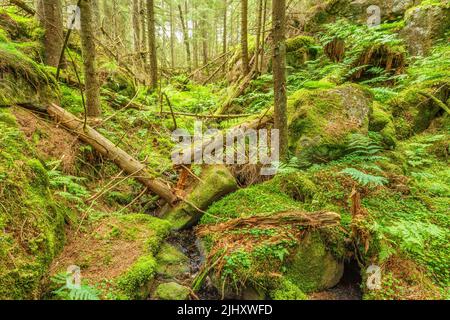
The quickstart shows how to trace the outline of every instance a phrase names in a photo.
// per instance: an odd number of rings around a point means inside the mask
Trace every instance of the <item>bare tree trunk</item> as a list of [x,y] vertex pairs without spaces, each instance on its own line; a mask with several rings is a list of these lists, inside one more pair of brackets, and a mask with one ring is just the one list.
[[260,65],[259,70],[262,71],[264,66],[265,47],[266,37],[266,33],[267,13],[267,4],[268,0],[263,0],[264,2],[263,14],[262,23],[262,31],[261,54]]
[[286,160],[288,153],[288,139],[287,116],[286,74],[286,47],[285,30],[286,8],[286,0],[274,0],[272,6],[273,25],[272,28],[272,36],[274,44],[273,51],[273,66],[275,111],[274,116],[275,124],[275,128],[280,130],[280,140],[279,144],[280,152],[280,157],[282,160]]
[[249,63],[248,48],[248,0],[241,0],[241,42],[242,58],[243,76],[247,75],[250,71]]
[[175,26],[174,19],[173,6],[172,1],[169,1],[170,9],[170,46],[171,62],[171,66],[173,70],[175,67]]
[[147,29],[146,8],[146,0],[140,0],[140,6],[141,38],[141,58],[144,65],[145,70],[147,70],[148,57],[147,50],[148,42],[147,33]]
[[197,69],[199,65],[199,61],[198,56],[199,58],[198,41],[198,36],[199,26],[197,21],[194,21],[193,28],[193,65],[194,69]]
[[156,50],[156,42],[155,27],[154,4],[154,0],[147,0],[147,5],[148,27],[148,34],[149,48],[150,70],[150,85],[154,90],[157,86],[158,82],[158,68]]
[[203,53],[202,55],[203,61],[203,65],[206,65],[208,62],[208,40],[207,21],[207,17],[205,13],[203,13],[202,16],[201,26],[202,44],[202,49]]
[[133,32],[133,36],[135,56],[135,62],[141,72],[142,68],[142,59],[141,54],[142,50],[141,46],[142,42],[141,37],[141,25],[140,4],[140,0],[133,0],[132,16]]
[[186,52],[188,69],[190,72],[192,68],[191,61],[191,56],[189,40],[189,35],[187,30],[187,26],[186,26],[182,8],[181,5],[178,5],[179,12],[181,24],[182,26],[184,43],[186,48]]
[[96,117],[101,116],[100,93],[96,67],[96,49],[94,39],[92,16],[92,9],[91,4],[93,0],[80,0],[81,20],[81,40],[83,56],[83,62],[85,77],[85,87],[86,95],[87,115],[89,116]]
[[[223,25],[223,46],[222,51],[224,55],[227,51],[227,23],[228,5],[227,0],[224,0],[224,6]],[[223,69],[224,74],[226,70],[226,64],[224,64]],[[224,57],[224,61],[226,61],[227,57],[225,55]]]
[[262,18],[263,4],[263,0],[258,0],[258,6],[257,27],[257,33],[255,51],[255,60],[254,64],[256,73],[257,72],[258,74],[260,70],[259,67],[260,48],[261,38]]
[[44,40],[44,49],[45,47],[44,55],[46,64],[54,67],[58,67],[60,56],[64,41],[63,21],[61,1],[59,0],[38,0],[38,9],[37,11],[38,17],[45,31]]

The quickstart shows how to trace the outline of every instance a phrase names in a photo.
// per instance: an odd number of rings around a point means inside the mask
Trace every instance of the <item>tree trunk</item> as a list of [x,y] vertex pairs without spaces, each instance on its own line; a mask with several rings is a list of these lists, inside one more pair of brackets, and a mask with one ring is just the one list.
[[154,90],[157,86],[158,82],[158,68],[156,50],[156,40],[155,27],[154,4],[154,0],[147,0],[147,6],[148,28],[149,54],[150,66],[150,85]]
[[[226,54],[227,50],[227,23],[228,5],[227,0],[224,0],[224,5],[223,24],[223,46],[222,51],[224,55]],[[224,74],[226,71],[226,63],[224,63],[223,70]],[[224,61],[226,61],[227,57],[225,55],[224,57]]]
[[187,30],[187,26],[186,26],[182,8],[181,5],[178,5],[179,12],[181,24],[182,26],[184,43],[186,48],[186,56],[188,68],[189,72],[190,72],[192,68],[191,61],[191,56],[189,40],[189,35]]
[[243,76],[247,75],[250,71],[248,51],[248,0],[241,0],[241,38],[242,60],[242,66]]
[[173,6],[172,1],[169,2],[170,8],[170,46],[171,62],[171,66],[173,70],[175,67],[175,26],[174,19]]
[[61,1],[59,0],[39,0],[38,3],[38,12],[37,10],[38,17],[45,31],[44,40],[44,49],[45,47],[44,55],[46,64],[54,67],[58,67],[61,52],[64,41],[63,21]]
[[101,116],[102,110],[101,112],[100,97],[99,82],[96,69],[96,49],[94,39],[92,16],[92,9],[91,4],[93,0],[80,0],[81,20],[81,39],[83,58],[83,62],[85,77],[85,87],[87,111],[87,115],[93,117]]
[[261,38],[262,18],[263,4],[263,0],[258,0],[258,6],[257,27],[257,33],[255,51],[255,60],[254,62],[255,70],[258,74],[260,70],[259,67],[260,48]]
[[140,5],[139,0],[133,0],[132,18],[133,30],[134,48],[135,52],[139,55],[141,51],[141,33],[140,26],[141,28],[140,13]]
[[286,7],[286,0],[278,0],[273,1],[272,10],[273,19],[272,36],[274,44],[273,51],[273,67],[275,112],[274,116],[275,124],[275,128],[280,130],[280,140],[279,144],[281,160],[286,160],[288,151],[288,139],[287,116],[286,76],[286,48],[285,29]]
[[259,71],[262,71],[264,66],[265,49],[266,37],[266,32],[267,12],[267,1],[269,0],[263,0],[264,2],[263,14],[262,23],[262,32],[261,50],[261,57],[260,62]]
[[84,127],[84,122],[60,107],[53,104],[47,108],[47,112],[54,120],[57,123],[68,129],[75,134],[77,134],[81,140],[89,144],[100,153],[111,160],[128,174],[134,177],[151,191],[167,201],[170,205],[174,205],[178,200],[167,183],[154,179],[143,164],[118,147],[95,130],[88,126]]

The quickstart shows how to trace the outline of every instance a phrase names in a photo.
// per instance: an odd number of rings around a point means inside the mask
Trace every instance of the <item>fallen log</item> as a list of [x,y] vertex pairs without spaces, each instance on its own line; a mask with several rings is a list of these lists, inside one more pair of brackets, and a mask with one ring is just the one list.
[[25,3],[24,1],[20,0],[10,0],[10,4],[14,5],[18,7],[30,15],[33,15],[33,17],[36,13],[36,11]]
[[144,164],[135,159],[95,130],[89,126],[85,126],[84,122],[65,110],[54,104],[47,107],[47,112],[55,122],[79,136],[82,141],[89,144],[101,154],[111,160],[128,174],[134,177],[151,191],[159,196],[172,206],[177,203],[178,197],[172,191],[168,184],[162,181],[153,178],[146,168]]
[[266,127],[273,121],[273,108],[269,110],[261,116],[259,115],[254,119],[248,122],[239,125],[229,129],[225,132],[218,132],[217,134],[207,137],[203,137],[203,139],[200,146],[197,145],[201,142],[196,142],[189,146],[179,150],[174,150],[174,153],[182,154],[184,155],[191,154],[191,161],[200,158],[206,148],[210,150],[218,150],[223,144],[224,139],[226,134],[233,135],[237,139],[239,139],[246,136],[248,130],[255,130]]
[[227,113],[232,105],[234,100],[243,94],[256,74],[257,74],[255,70],[253,69],[249,74],[244,77],[232,93],[226,100],[222,106],[217,110],[216,115],[225,114]]
[[230,220],[226,222],[214,225],[210,225],[202,226],[197,229],[197,234],[200,236],[204,236],[212,233],[230,231],[243,228],[266,227],[286,225],[291,225],[309,228],[323,228],[336,226],[340,224],[341,218],[339,214],[332,212],[328,212],[324,211],[311,213],[296,211],[285,212],[269,216],[255,216],[247,218],[241,218]]

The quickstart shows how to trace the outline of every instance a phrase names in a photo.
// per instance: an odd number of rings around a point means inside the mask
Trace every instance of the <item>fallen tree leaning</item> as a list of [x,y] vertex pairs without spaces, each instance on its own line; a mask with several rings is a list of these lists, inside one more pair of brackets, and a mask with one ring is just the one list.
[[151,191],[159,196],[173,206],[178,201],[178,197],[174,194],[168,184],[163,181],[153,178],[146,166],[134,158],[89,126],[84,126],[84,122],[69,112],[54,104],[51,104],[46,111],[55,122],[79,136],[82,141],[89,144],[98,152],[112,161],[128,174],[134,177]]

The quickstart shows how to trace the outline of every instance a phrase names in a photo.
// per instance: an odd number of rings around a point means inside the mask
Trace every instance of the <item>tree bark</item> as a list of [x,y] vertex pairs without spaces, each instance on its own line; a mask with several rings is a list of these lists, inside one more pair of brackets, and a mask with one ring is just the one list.
[[189,40],[189,35],[187,30],[187,26],[186,26],[182,8],[181,5],[178,5],[179,12],[181,24],[182,26],[184,43],[186,48],[186,56],[188,68],[189,72],[190,72],[192,68],[191,61],[191,56]]
[[158,84],[158,67],[156,51],[156,42],[155,25],[154,4],[154,0],[147,0],[147,5],[148,27],[148,34],[149,48],[150,70],[150,84],[151,88],[155,89]]
[[92,0],[80,0],[81,20],[81,39],[83,58],[83,62],[85,77],[85,87],[87,111],[87,115],[93,117],[101,116],[102,112],[101,110],[99,81],[97,73],[96,58],[96,50],[93,27],[92,14]]
[[[227,0],[224,0],[224,5],[223,24],[223,42],[222,51],[224,55],[226,54],[227,50],[227,21],[228,9],[228,5]],[[223,70],[224,74],[226,71],[226,63],[225,64],[224,62]],[[224,57],[225,63],[226,61],[226,56],[224,56]]]
[[63,46],[64,40],[63,21],[61,1],[59,0],[39,0],[37,14],[42,26],[43,26],[45,31],[44,38],[44,49],[45,47],[44,55],[46,64],[54,67],[58,67],[60,55]]
[[248,0],[241,0],[241,39],[242,61],[242,66],[243,76],[247,75],[250,71],[248,51]]
[[273,46],[273,70],[274,84],[275,128],[280,130],[280,142],[279,140],[280,156],[280,160],[286,160],[288,153],[288,138],[287,115],[286,75],[286,49],[285,28],[286,6],[286,0],[275,0],[272,5],[273,23],[272,37],[274,42]]
[[169,2],[170,8],[169,6],[170,14],[170,46],[171,62],[171,66],[173,70],[175,67],[175,26],[174,19],[173,6],[172,1]]
[[263,1],[264,0],[258,0],[258,6],[257,27],[257,34],[256,39],[255,54],[255,58],[254,62],[255,70],[258,74],[260,70],[259,64],[260,50],[261,37],[262,21]]
[[172,206],[176,203],[178,199],[166,182],[154,179],[143,164],[118,147],[95,130],[89,126],[84,127],[84,122],[76,117],[72,114],[58,106],[53,104],[46,108],[48,113],[52,118],[56,122],[78,136],[83,141],[91,145],[96,150],[104,156],[108,158],[128,174],[134,177],[151,191],[159,196]]

